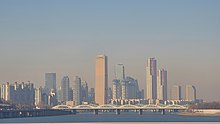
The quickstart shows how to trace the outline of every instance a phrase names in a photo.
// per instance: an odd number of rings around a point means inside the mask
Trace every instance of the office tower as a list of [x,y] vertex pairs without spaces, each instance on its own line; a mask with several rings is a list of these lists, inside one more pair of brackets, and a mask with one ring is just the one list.
[[68,76],[64,76],[61,82],[61,101],[65,101],[63,102],[70,100],[68,99],[69,97],[69,77]]
[[181,100],[181,86],[175,85],[174,85],[171,90],[171,100]]
[[157,99],[162,100],[167,100],[167,71],[163,69],[159,70],[158,69],[157,82]]
[[188,101],[195,101],[196,99],[196,90],[195,86],[191,85],[186,85],[186,90],[185,94],[186,92],[185,99]]
[[43,103],[42,99],[44,98],[42,98],[43,90],[41,86],[40,88],[36,88],[35,91],[35,106],[39,108],[42,108],[43,107]]
[[114,99],[120,99],[121,97],[122,92],[121,87],[120,80],[114,79],[112,82],[113,86],[112,84],[112,99],[116,100]]
[[89,91],[88,95],[89,99],[90,104],[91,103],[95,103],[95,89],[94,88],[90,88]]
[[115,65],[115,79],[122,80],[125,78],[125,72],[124,65],[122,64],[119,64]]
[[127,78],[126,76],[126,80],[125,78],[127,85],[126,84],[127,87],[127,99],[137,99],[138,95],[139,89],[138,81],[133,78],[128,76]]
[[73,101],[75,101],[75,104],[76,106],[81,104],[81,96],[82,98],[81,91],[82,93],[81,88],[81,78],[80,78],[77,76],[75,76],[73,80],[73,87],[72,85],[73,93]]
[[69,99],[68,97],[69,101],[73,101],[73,91],[72,87],[70,88],[69,89]]
[[155,58],[149,58],[147,63],[146,74],[146,87],[145,98],[148,99],[156,99],[157,95],[157,66]]
[[103,55],[97,55],[96,58],[96,67],[95,71],[96,69],[95,76],[95,102],[100,105],[107,104],[108,92],[108,63],[107,56]]
[[87,102],[88,102],[88,83],[85,81],[83,81],[82,84],[82,101]]
[[49,93],[49,92],[52,88],[56,93],[56,73],[45,73],[45,88],[47,91],[45,92]]

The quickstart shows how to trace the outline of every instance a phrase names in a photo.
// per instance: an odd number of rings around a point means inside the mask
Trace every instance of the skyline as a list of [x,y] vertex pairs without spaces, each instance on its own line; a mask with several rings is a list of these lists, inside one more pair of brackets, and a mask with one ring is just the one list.
[[[125,66],[126,75],[138,79],[140,86],[144,88],[147,62],[148,58],[155,57],[157,60],[158,69],[165,68],[168,72],[168,90],[173,85],[180,85],[184,86],[188,84],[195,85],[197,89],[197,97],[211,101],[215,100],[220,101],[217,95],[220,85],[218,76],[220,65],[220,57],[219,53],[220,39],[220,1],[199,0],[185,1],[138,1],[99,1],[97,0],[84,2],[82,1],[68,1],[64,2],[54,1],[27,1],[23,0],[17,1],[0,1],[0,56],[1,60],[0,65],[0,83],[19,81],[20,82],[29,80],[37,86],[44,85],[44,74],[47,72],[55,72],[57,75],[57,85],[61,83],[62,77],[68,75],[71,81],[75,75],[88,82],[89,87],[95,87],[95,56],[99,54],[105,54],[109,57],[108,63],[109,73],[109,85],[114,78],[114,65],[121,63]],[[213,89],[208,92],[207,89]]]

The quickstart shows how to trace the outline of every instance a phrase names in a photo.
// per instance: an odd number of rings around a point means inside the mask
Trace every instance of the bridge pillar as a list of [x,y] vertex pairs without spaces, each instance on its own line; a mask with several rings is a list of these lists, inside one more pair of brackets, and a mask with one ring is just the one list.
[[116,115],[120,115],[120,109],[116,109]]
[[75,115],[76,114],[76,110],[74,109],[70,112]]
[[139,115],[142,115],[143,113],[143,109],[139,109]]
[[162,109],[161,112],[162,115],[165,115],[165,109]]
[[92,112],[96,115],[98,115],[98,109],[94,109],[94,112]]

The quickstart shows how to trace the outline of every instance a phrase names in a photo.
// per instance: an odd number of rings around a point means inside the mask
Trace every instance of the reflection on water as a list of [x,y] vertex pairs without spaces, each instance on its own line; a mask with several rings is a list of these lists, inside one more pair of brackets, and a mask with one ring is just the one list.
[[156,112],[144,112],[143,115],[139,115],[138,113],[134,112],[124,112],[119,115],[114,114],[116,113],[110,112],[108,113],[100,113],[97,115],[95,115],[91,113],[78,113],[75,115],[54,116],[44,117],[38,117],[20,118],[0,119],[0,122],[7,123],[54,123],[60,123],[64,122],[68,123],[77,122],[101,122],[110,124],[109,122],[135,122],[220,122],[220,117],[196,116],[182,116],[170,113],[166,113],[166,115],[161,115],[160,113]]

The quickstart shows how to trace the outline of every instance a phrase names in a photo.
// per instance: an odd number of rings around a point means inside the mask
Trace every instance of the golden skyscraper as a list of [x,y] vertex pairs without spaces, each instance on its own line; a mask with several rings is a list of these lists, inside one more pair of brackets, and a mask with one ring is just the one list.
[[96,69],[95,76],[95,102],[100,105],[107,104],[108,82],[108,67],[107,56],[103,55],[97,55],[96,58],[96,67],[95,71]]

